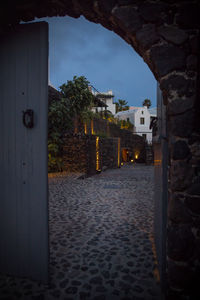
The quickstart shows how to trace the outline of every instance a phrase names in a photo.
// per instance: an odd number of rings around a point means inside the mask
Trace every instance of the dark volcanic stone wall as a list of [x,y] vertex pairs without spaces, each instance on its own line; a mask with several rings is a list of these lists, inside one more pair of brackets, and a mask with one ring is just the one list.
[[[120,142],[121,148],[126,148],[130,150],[130,152],[133,156],[134,158],[134,153],[139,153],[139,159],[136,161],[144,163],[146,162],[146,153],[147,151],[144,139],[140,136],[138,135],[134,135],[131,131],[124,129],[120,129],[120,127],[119,126],[104,119],[95,119],[92,121],[93,125],[93,130],[96,135],[101,137],[103,135],[108,138],[120,138]],[[87,127],[87,133],[91,135],[91,122],[88,122]],[[153,159],[151,156],[151,160],[149,157],[148,164],[152,163]]]
[[64,168],[62,168],[66,171],[75,172],[79,172],[87,174],[92,174],[96,173],[96,137],[94,136],[87,136],[79,134],[66,134],[65,137],[64,141],[63,154]]
[[76,18],[83,14],[89,20],[101,24],[105,27],[116,32],[141,55],[160,84],[163,95],[164,101],[167,106],[168,132],[169,136],[168,143],[170,159],[169,168],[169,194],[168,217],[167,260],[168,283],[167,298],[172,299],[195,299],[194,294],[199,292],[200,270],[200,183],[200,125],[199,76],[200,72],[199,67],[199,9],[199,1],[165,0],[95,0],[42,0],[38,1],[32,0],[19,0],[17,1],[2,1],[0,5],[0,30],[4,32],[14,30],[14,25],[22,21],[29,21],[37,17],[69,15]]
[[87,171],[87,141],[82,136],[73,134],[75,135],[69,135],[65,137],[64,141],[65,141],[63,149],[63,153],[64,169],[65,170],[72,172],[81,172],[86,173]]
[[118,138],[104,138],[100,139],[101,156],[101,160],[102,168],[117,168],[118,166]]
[[95,119],[93,122],[93,126],[95,134],[100,134],[98,133],[105,134],[107,137],[120,138],[120,142],[121,148],[125,148],[129,149],[134,158],[134,153],[139,153],[139,159],[136,161],[144,163],[146,162],[146,147],[144,138],[138,135],[133,134],[131,131],[124,129],[119,129],[121,128],[117,125],[113,123],[108,122],[107,120],[101,119]]
[[[66,134],[64,139],[63,156],[64,165],[63,170],[65,171],[83,173],[89,175],[96,174],[96,136],[77,134]],[[99,164],[100,170],[107,168],[118,168],[118,138],[99,138]]]

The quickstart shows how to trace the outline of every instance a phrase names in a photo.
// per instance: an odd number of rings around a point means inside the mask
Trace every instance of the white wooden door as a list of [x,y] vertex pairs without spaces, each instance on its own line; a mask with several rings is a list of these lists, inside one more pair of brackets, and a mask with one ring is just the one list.
[[[44,22],[16,26],[18,27],[0,38],[1,43],[0,50],[0,273],[29,277],[36,280],[47,282],[48,278],[48,186],[47,163],[47,130],[48,84],[48,24]],[[27,110],[33,110],[33,127],[30,129],[32,118],[28,114]],[[23,115],[25,119],[23,124]]]

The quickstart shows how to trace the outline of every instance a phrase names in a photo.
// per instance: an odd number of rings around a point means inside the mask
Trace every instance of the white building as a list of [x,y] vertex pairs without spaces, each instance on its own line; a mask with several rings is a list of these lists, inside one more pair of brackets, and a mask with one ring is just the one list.
[[105,109],[109,111],[114,115],[116,112],[116,104],[113,103],[113,100],[114,96],[112,90],[110,90],[106,92],[102,92],[102,93],[95,91],[92,90],[92,93],[98,98],[106,104],[107,105],[106,109],[105,107],[101,108],[103,107],[97,107],[96,106],[95,111],[99,111],[98,112],[103,110],[104,111]]
[[148,143],[152,143],[152,129],[150,129],[150,124],[152,117],[156,117],[157,113],[156,108],[148,109],[146,105],[142,107],[130,107],[130,109],[125,111],[121,111],[116,114],[114,116],[120,120],[124,120],[129,121],[134,125],[133,129],[133,133],[137,134],[144,137],[147,141]]

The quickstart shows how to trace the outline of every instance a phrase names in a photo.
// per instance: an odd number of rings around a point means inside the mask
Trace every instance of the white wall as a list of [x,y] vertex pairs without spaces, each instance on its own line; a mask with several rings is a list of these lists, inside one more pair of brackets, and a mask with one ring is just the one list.
[[[133,132],[136,133],[141,136],[144,134],[146,134],[146,139],[150,144],[152,141],[152,131],[153,130],[149,129],[150,123],[150,113],[147,107],[146,106],[142,107],[138,107],[135,109],[130,109],[126,111],[119,112],[114,116],[120,119],[118,120],[127,120],[128,117],[129,119],[129,120],[134,126]],[[141,124],[140,120],[142,119],[140,118],[144,118],[144,124]]]
[[[146,106],[139,108],[135,113],[135,130],[137,134],[143,136],[141,135],[146,134],[146,139],[148,142],[152,142],[152,131],[153,130],[149,129],[150,121],[150,114]],[[141,118],[145,119],[144,120],[144,124],[141,124]]]
[[107,110],[112,111],[110,112],[114,115],[116,112],[116,104],[113,103],[113,98],[108,98],[110,99],[106,99],[106,104],[108,105]]

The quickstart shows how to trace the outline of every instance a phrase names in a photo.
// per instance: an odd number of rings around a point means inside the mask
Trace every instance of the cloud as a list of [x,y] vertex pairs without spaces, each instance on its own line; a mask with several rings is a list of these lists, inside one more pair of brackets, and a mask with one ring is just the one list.
[[98,24],[92,23],[88,21],[83,17],[76,19],[68,17],[55,17],[51,18],[42,18],[49,22],[50,68],[51,66],[50,75],[52,83],[57,87],[68,80],[72,79],[74,75],[80,76],[83,75],[100,91],[106,91],[111,88],[115,95],[115,99],[124,99],[128,101],[129,105],[141,105],[143,99],[150,98],[154,107],[156,98],[156,82],[150,70],[143,60],[121,37]]

